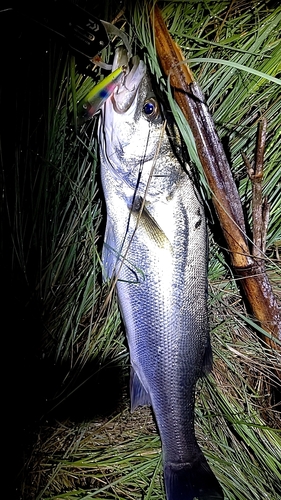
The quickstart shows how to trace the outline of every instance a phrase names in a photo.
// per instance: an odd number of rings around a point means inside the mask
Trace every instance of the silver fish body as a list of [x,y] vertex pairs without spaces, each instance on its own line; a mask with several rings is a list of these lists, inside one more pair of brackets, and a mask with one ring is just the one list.
[[[173,150],[173,139],[164,128],[165,123],[144,63],[134,58],[132,68],[125,81],[103,106],[100,119],[99,136],[102,183],[106,202],[107,220],[103,257],[105,275],[116,280],[117,294],[129,345],[131,368],[131,402],[132,410],[139,405],[151,404],[155,415],[162,443],[166,495],[168,500],[223,499],[221,489],[197,444],[194,432],[194,410],[195,386],[199,377],[210,370],[212,361],[207,314],[207,239],[203,207],[187,164],[185,170]],[[123,54],[121,50],[116,54],[115,65],[120,64]]]

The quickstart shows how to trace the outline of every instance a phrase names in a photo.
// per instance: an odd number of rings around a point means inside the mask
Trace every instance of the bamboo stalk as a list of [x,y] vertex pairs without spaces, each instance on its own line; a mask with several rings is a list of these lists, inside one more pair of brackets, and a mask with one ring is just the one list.
[[[256,231],[255,251],[251,254],[246,235],[245,224],[241,201],[221,142],[216,131],[213,119],[208,109],[203,95],[190,70],[184,62],[184,58],[179,48],[172,39],[162,17],[160,9],[155,5],[150,17],[154,35],[156,49],[163,71],[169,79],[174,93],[174,98],[182,110],[190,126],[194,136],[198,154],[212,194],[212,199],[226,242],[234,271],[249,306],[265,333],[262,337],[268,346],[281,351],[281,323],[280,310],[273,292],[264,267],[264,262],[261,257],[265,239],[264,230]],[[268,208],[262,209],[261,202],[261,188],[262,168],[265,134],[262,128],[259,143],[261,148],[257,148],[256,163],[257,167],[255,181],[255,228],[265,227],[268,214]]]

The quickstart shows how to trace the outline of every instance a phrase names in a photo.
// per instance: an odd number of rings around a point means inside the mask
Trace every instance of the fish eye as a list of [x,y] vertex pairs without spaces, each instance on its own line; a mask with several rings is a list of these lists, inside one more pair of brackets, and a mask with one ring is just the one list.
[[143,112],[145,116],[149,119],[152,119],[158,116],[159,109],[158,104],[156,100],[152,98],[150,98],[146,100],[143,106]]

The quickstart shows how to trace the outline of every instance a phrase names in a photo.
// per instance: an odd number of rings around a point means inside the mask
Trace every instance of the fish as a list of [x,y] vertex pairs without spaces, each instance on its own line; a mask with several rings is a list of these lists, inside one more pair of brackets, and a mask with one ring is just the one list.
[[143,405],[150,405],[154,413],[162,444],[164,479],[167,500],[216,500],[224,498],[221,486],[207,462],[196,440],[194,429],[195,388],[198,379],[210,372],[212,365],[212,354],[208,321],[207,286],[208,245],[204,207],[194,180],[194,174],[183,156],[179,133],[170,114],[155,92],[149,72],[144,62],[136,55],[128,62],[125,48],[119,47],[114,55],[113,68],[126,64],[127,70],[125,77],[101,108],[98,129],[101,177],[106,207],[106,225],[102,258],[104,277],[114,283],[128,343],[131,369],[130,380],[131,410]]

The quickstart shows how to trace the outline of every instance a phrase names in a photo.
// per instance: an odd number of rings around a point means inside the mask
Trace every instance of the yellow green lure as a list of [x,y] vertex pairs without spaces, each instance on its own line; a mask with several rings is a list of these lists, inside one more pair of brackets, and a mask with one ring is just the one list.
[[93,117],[94,114],[97,113],[107,99],[111,96],[118,84],[122,79],[126,71],[126,66],[121,66],[105,78],[91,90],[81,102],[78,107],[78,124],[81,124]]

